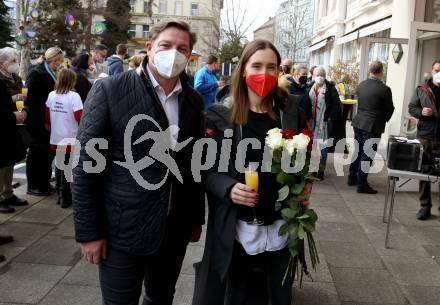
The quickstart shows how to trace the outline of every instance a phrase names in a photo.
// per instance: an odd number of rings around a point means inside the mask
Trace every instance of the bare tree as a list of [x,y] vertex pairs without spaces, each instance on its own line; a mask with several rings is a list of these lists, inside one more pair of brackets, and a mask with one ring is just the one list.
[[[248,9],[248,2],[240,0],[226,0],[225,9],[225,16],[221,19],[222,25],[222,32],[224,36],[228,42],[233,42],[242,41],[246,37],[246,33],[254,23],[257,16],[254,17],[251,21],[247,23]],[[243,8],[242,6],[243,2],[245,4]]]
[[287,25],[278,25],[277,29],[279,33],[279,39],[276,43],[280,49],[288,51],[284,55],[289,58],[296,59],[299,57],[301,51],[308,47],[311,38],[306,34],[311,31],[312,24],[311,23],[311,5],[307,5],[308,3],[301,0],[289,0],[283,5],[287,5],[287,9],[283,11],[281,16],[276,16],[281,20],[287,20]]
[[[17,0],[17,18],[16,22],[19,29],[20,35],[26,36],[26,30],[28,26],[30,21],[30,17],[29,15],[32,9],[38,5],[38,0]],[[24,80],[26,79],[31,65],[31,42],[29,40],[25,45],[20,46],[20,59],[19,57],[20,64],[20,68],[19,73],[20,77]]]

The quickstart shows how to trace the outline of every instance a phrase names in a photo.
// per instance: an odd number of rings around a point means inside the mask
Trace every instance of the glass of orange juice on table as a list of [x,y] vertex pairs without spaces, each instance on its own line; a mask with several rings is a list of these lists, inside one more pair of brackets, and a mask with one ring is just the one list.
[[[246,185],[251,187],[257,192],[258,192],[259,182],[259,177],[257,169],[255,166],[250,165],[246,168],[245,173],[245,181]],[[263,225],[263,222],[257,219],[256,211],[256,207],[252,207],[254,219],[252,221],[248,222],[248,224],[253,225]]]

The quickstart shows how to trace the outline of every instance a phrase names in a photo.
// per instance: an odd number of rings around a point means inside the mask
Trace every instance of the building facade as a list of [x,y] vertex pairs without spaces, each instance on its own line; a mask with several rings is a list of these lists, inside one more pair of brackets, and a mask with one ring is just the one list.
[[253,32],[254,36],[254,39],[264,39],[274,43],[274,39],[275,33],[274,34],[275,28],[275,18],[271,17],[270,16],[269,20]]
[[309,49],[311,55],[310,60],[310,65],[322,65],[326,67],[333,65],[339,60],[357,62],[360,67],[359,76],[360,82],[368,77],[368,67],[370,62],[377,59],[382,61],[385,65],[386,71],[386,84],[392,88],[395,111],[382,138],[382,148],[386,145],[388,134],[398,135],[415,136],[416,132],[416,121],[408,113],[408,104],[417,86],[423,82],[426,75],[430,75],[432,61],[440,59],[440,0],[317,0],[315,4],[314,29],[312,40]]
[[274,38],[274,42],[283,59],[284,58],[290,58],[299,63],[309,63],[309,54],[308,49],[313,33],[313,26],[314,6],[312,0],[289,0],[282,3],[281,4],[275,15]]
[[130,3],[132,17],[129,32],[131,38],[129,42],[129,50],[130,54],[136,53],[142,49],[144,49],[145,43],[150,37],[150,28],[155,24],[165,19],[174,18],[185,20],[190,24],[192,29],[197,35],[197,42],[193,49],[195,53],[205,57],[218,52],[220,36],[220,12],[223,7],[223,0],[183,0],[179,1],[171,0],[152,0],[152,6],[148,5],[150,1],[138,0],[131,0]]

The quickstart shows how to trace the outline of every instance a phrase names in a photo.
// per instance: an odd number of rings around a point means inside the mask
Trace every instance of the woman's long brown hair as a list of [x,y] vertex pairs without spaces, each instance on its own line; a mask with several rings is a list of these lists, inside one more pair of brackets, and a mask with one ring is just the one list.
[[[278,68],[281,62],[281,57],[275,46],[270,41],[259,39],[251,42],[245,47],[237,66],[234,71],[231,82],[232,102],[231,117],[232,123],[243,125],[247,123],[249,106],[248,88],[244,77],[243,76],[246,65],[252,55],[260,50],[271,49],[276,54],[277,60],[277,66]],[[263,108],[269,115],[272,119],[276,119],[276,115],[273,110],[272,103],[274,96],[278,90],[276,85],[273,90],[263,99]]]

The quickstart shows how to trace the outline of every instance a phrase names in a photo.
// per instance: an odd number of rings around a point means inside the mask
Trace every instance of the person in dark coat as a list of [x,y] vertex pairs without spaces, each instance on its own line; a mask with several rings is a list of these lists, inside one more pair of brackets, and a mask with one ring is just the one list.
[[[374,139],[379,142],[387,122],[391,119],[394,109],[391,89],[380,80],[384,77],[383,64],[379,61],[373,61],[370,65],[370,75],[368,79],[360,83],[358,87],[358,106],[357,113],[352,122],[355,134],[355,139],[358,143],[359,149],[354,152],[355,159],[351,162],[348,180],[348,185],[352,186],[357,185],[357,193],[377,194],[377,190],[374,190],[367,182],[368,172],[362,164],[366,162],[371,165],[372,159],[365,152],[365,142],[369,140]],[[374,152],[377,152],[377,143],[372,146]]]
[[[217,143],[216,165],[206,173],[206,186],[209,208],[207,239],[203,259],[197,270],[193,305],[207,305],[222,304],[225,298],[228,305],[265,304],[268,298],[273,305],[282,305],[291,304],[293,278],[288,276],[283,286],[283,278],[290,256],[285,237],[278,236],[278,228],[283,222],[280,213],[275,211],[275,204],[280,186],[276,181],[276,175],[258,168],[260,184],[257,191],[246,185],[243,172],[235,167],[237,153],[242,152],[237,144],[245,139],[258,139],[262,145],[259,149],[253,149],[241,155],[245,167],[251,162],[262,164],[266,133],[273,128],[292,128],[299,132],[307,128],[305,116],[299,106],[298,98],[288,94],[282,94],[276,86],[281,58],[273,44],[265,40],[255,40],[247,45],[234,73],[231,86],[231,97],[233,101],[230,109],[221,104],[215,104],[207,110],[207,135]],[[222,142],[232,140],[230,153],[220,169],[220,157],[225,158]],[[255,268],[263,270],[263,283],[254,284]],[[251,223],[254,218],[253,209],[262,226],[257,226]],[[274,235],[266,236],[260,232],[274,232]],[[252,298],[258,295],[264,295],[258,300]]]
[[[345,138],[345,121],[342,121],[342,110],[339,95],[334,83],[327,80],[326,77],[326,70],[322,67],[316,67],[314,70],[314,81],[310,84],[310,88],[308,89],[312,107],[311,106],[312,116],[312,128],[314,135],[314,139],[319,139],[323,141],[324,147],[320,147],[321,155],[319,170],[316,177],[322,181],[325,177],[325,171],[328,155],[331,150],[340,140]],[[329,139],[333,144],[329,143]]]
[[73,69],[77,76],[77,82],[76,80],[75,90],[80,96],[83,103],[85,102],[88,94],[92,86],[89,80],[89,68],[93,65],[93,60],[91,56],[87,53],[82,53],[84,54],[79,55],[72,61]]
[[308,122],[312,117],[312,103],[311,103],[307,88],[307,83],[308,77],[307,79],[308,71],[307,66],[302,64],[296,64],[294,68],[293,77],[289,78],[291,84],[289,88],[290,93],[300,97],[300,106],[304,111],[306,115]]
[[[15,102],[19,100],[23,101],[25,97],[21,95],[22,83],[21,78],[17,75],[19,68],[17,61],[18,57],[18,53],[14,48],[7,47],[0,49],[0,80],[5,87],[6,85],[6,92],[2,92],[1,98],[4,106],[9,104],[8,100],[11,101],[9,110],[14,112],[20,117],[26,117],[26,112],[20,114],[17,110]],[[10,163],[10,157],[3,156],[5,159],[0,158],[0,182],[0,213],[2,212],[6,213],[15,211],[13,207],[9,206],[23,206],[28,204],[27,201],[16,196],[13,192],[12,182],[14,169],[14,164],[8,164],[4,167],[5,163]],[[15,125],[6,126],[0,130],[2,131],[6,137],[17,135],[19,129],[26,128],[23,126],[19,126]],[[19,144],[13,144],[21,137],[19,136],[10,143],[6,138],[3,143],[7,152],[10,148],[9,145],[15,146]],[[22,154],[22,152],[12,152],[11,156],[16,153],[19,162],[23,159]]]
[[39,196],[48,196],[53,189],[49,182],[52,172],[52,163],[54,156],[50,149],[49,139],[50,135],[48,131],[45,127],[45,117],[46,103],[49,93],[54,90],[57,69],[63,64],[64,60],[63,51],[57,47],[53,47],[48,49],[42,57],[38,60],[38,64],[30,73],[26,81],[28,89],[28,97],[25,102],[25,106],[27,107],[28,115],[26,122],[26,126],[32,138],[32,142],[29,148],[26,163],[26,173],[28,185],[27,194]]
[[107,59],[108,69],[108,74],[109,76],[116,75],[116,74],[124,72],[123,61],[127,53],[127,45],[123,44],[118,44],[116,48],[116,54],[115,54],[111,56]]
[[[417,130],[417,137],[423,145],[424,153],[428,156],[432,156],[433,151],[440,151],[440,122],[439,118],[440,108],[440,60],[436,60],[432,65],[432,69],[430,77],[427,79],[425,83],[417,88],[409,104],[408,109],[409,113],[414,117],[418,119]],[[431,183],[429,182],[420,181],[419,186],[419,191],[420,209],[415,217],[420,220],[426,220],[430,218],[431,214],[432,201],[431,198]]]
[[[191,169],[191,162],[194,143],[204,135],[205,122],[202,97],[188,83],[188,78],[183,71],[189,58],[196,39],[188,24],[182,21],[169,21],[152,27],[151,41],[146,44],[148,55],[140,68],[97,81],[88,96],[77,135],[81,148],[78,166],[74,169],[72,186],[75,230],[75,236],[87,261],[99,265],[100,281],[104,304],[139,304],[143,282],[145,286],[144,305],[172,305],[176,286],[188,243],[199,241],[205,214],[205,195],[202,183],[194,180]],[[108,148],[102,151],[106,163],[104,171],[88,171],[84,167],[88,163],[93,163],[94,157],[89,155],[85,147],[88,142],[97,138],[107,139]],[[187,143],[184,147],[171,149],[162,139],[171,137],[167,130],[177,131],[172,133],[173,139],[179,143]],[[171,58],[178,63],[172,71],[167,71],[171,59],[166,55],[171,53],[177,56]],[[139,163],[134,167],[130,165],[130,159]],[[143,141],[136,143],[143,135],[149,137]],[[168,147],[160,147],[161,142]]]

